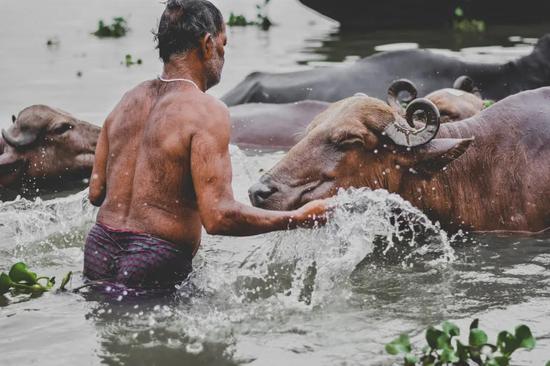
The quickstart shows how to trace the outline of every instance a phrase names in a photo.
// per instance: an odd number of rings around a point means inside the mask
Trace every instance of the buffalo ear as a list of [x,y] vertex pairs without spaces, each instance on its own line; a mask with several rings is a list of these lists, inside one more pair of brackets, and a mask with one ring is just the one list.
[[12,123],[15,123],[16,119],[16,116],[14,115],[12,115]]
[[434,139],[425,145],[415,148],[404,154],[399,154],[398,163],[403,166],[411,168],[417,171],[429,174],[437,172],[462,155],[474,140],[474,138],[461,139],[447,138]]

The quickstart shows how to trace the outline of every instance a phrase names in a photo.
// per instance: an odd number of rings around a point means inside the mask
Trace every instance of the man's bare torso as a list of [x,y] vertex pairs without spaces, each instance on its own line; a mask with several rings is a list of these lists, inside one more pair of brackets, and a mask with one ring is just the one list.
[[201,226],[191,174],[190,161],[190,148],[192,136],[199,126],[197,120],[213,98],[204,94],[192,85],[184,82],[169,83],[153,80],[141,84],[126,94],[107,120],[104,127],[107,131],[108,149],[108,156],[106,168],[106,195],[98,216],[98,221],[118,229],[133,230],[150,234],[180,245],[191,245],[195,253],[200,242]]

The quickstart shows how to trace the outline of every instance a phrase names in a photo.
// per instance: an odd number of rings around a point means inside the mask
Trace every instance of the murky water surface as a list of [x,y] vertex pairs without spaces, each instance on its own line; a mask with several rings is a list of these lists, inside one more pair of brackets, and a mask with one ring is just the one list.
[[[134,365],[389,365],[393,361],[384,354],[383,345],[401,332],[409,332],[420,342],[423,328],[449,318],[464,327],[476,316],[493,337],[499,329],[511,329],[520,322],[528,324],[539,338],[536,350],[517,354],[517,365],[541,365],[550,358],[550,241],[549,237],[519,237],[446,233],[408,203],[384,191],[343,191],[336,199],[340,207],[326,228],[277,233],[249,238],[205,237],[190,280],[182,285],[175,297],[145,301],[109,300],[70,294],[47,294],[37,299],[16,298],[0,302],[0,349],[2,365],[119,364]],[[92,0],[34,0],[4,4],[0,17],[0,126],[7,126],[10,115],[31,104],[42,103],[62,108],[99,125],[124,91],[140,81],[155,76],[160,70],[150,32],[155,27],[163,5],[154,1]],[[211,92],[219,97],[252,70],[287,71],[352,61],[379,51],[408,47],[426,47],[480,61],[504,61],[529,52],[534,40],[550,28],[549,24],[525,27],[490,27],[484,35],[457,35],[450,31],[393,31],[340,34],[336,24],[320,17],[291,0],[274,1],[269,13],[278,26],[266,33],[252,28],[230,30],[224,81]],[[83,193],[38,202],[19,201],[0,204],[0,270],[21,259],[41,273],[61,276],[71,269],[80,275],[83,259],[83,240],[96,214]],[[249,153],[233,148],[232,157],[235,168],[234,189],[239,200],[247,202],[246,188],[279,159],[283,153]],[[133,31],[125,38],[101,41],[90,35],[99,19],[125,15]],[[226,15],[231,11],[254,13],[254,0],[216,1]],[[120,64],[126,54],[143,59],[143,65],[128,68]],[[45,43],[51,38],[60,43],[49,47]],[[81,282],[77,274],[72,286]]]

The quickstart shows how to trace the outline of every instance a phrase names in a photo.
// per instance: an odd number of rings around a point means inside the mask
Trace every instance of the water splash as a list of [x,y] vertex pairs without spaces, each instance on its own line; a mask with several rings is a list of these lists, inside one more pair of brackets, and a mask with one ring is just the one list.
[[[454,261],[454,253],[447,235],[438,225],[433,223],[419,210],[396,194],[391,194],[384,190],[372,190],[365,188],[341,190],[337,196],[331,200],[336,207],[328,223],[325,227],[314,230],[302,230],[273,234],[265,245],[259,248],[240,267],[269,282],[290,268],[292,272],[290,288],[286,290],[287,295],[293,294],[295,300],[315,304],[323,304],[329,298],[335,298],[335,291],[345,291],[345,285],[357,265],[366,259],[410,267],[416,264],[433,265]],[[280,272],[274,271],[275,263],[279,265]]]
[[[271,332],[275,323],[278,329],[286,329],[290,332],[301,332],[291,323],[296,314],[303,314],[334,306],[339,307],[348,300],[353,293],[350,277],[359,264],[367,259],[380,260],[377,254],[396,257],[400,265],[407,267],[416,263],[439,265],[452,261],[454,256],[447,234],[409,203],[398,196],[382,190],[352,189],[341,192],[332,200],[336,206],[331,219],[325,227],[312,230],[300,230],[281,232],[264,236],[262,241],[247,251],[244,258],[237,255],[222,255],[224,241],[206,236],[204,246],[195,261],[195,269],[188,281],[182,285],[178,293],[178,305],[169,308],[172,313],[167,322],[154,314],[156,326],[170,330],[170,339],[179,338],[181,342],[193,345],[193,349],[199,349],[198,344],[224,344],[231,348],[235,343],[236,334],[250,334]],[[137,313],[130,329],[137,329],[144,326],[146,319]]]
[[20,198],[10,202],[0,203],[0,237],[2,241],[0,252],[3,258],[0,262],[6,266],[15,260],[23,260],[30,264],[65,264],[73,262],[75,258],[81,258],[84,239],[84,233],[91,225],[97,211],[88,201],[88,190],[83,191],[66,197],[44,201],[39,198],[32,200]]

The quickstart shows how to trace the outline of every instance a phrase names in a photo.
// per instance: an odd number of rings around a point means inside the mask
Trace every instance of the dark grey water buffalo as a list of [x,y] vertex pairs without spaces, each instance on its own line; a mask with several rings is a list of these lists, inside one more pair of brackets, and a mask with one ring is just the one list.
[[[272,169],[261,178],[249,191],[252,204],[261,208],[287,210],[298,207],[312,200],[332,196],[339,188],[358,187],[382,188],[399,194],[421,209],[434,220],[439,220],[444,227],[453,229],[464,228],[477,231],[491,231],[496,230],[537,232],[550,228],[550,87],[518,93],[501,101],[471,118],[461,121],[439,125],[439,113],[434,104],[424,98],[413,101],[407,108],[406,119],[379,99],[358,96],[339,101],[316,117],[308,127],[305,137]],[[427,124],[419,130],[409,127],[417,111],[425,113]]]
[[344,66],[320,68],[304,71],[277,74],[257,72],[250,75],[221,99],[228,105],[259,102],[268,103],[286,103],[304,100],[317,100],[333,102],[361,92],[373,97],[385,99],[386,87],[395,79],[406,78],[417,84],[419,95],[426,95],[435,90],[447,87],[460,75],[468,75],[476,81],[483,97],[487,99],[498,100],[521,91],[550,85],[550,35],[545,35],[539,41],[531,54],[513,61],[500,64],[474,63],[424,50],[409,50],[381,53],[361,60],[353,64]]
[[77,119],[68,113],[61,110],[43,105],[34,105],[21,111],[17,117],[13,116],[13,124],[8,130],[2,130],[2,139],[0,139],[0,189],[0,199],[5,200],[11,198],[15,195],[32,196],[64,190],[73,187],[83,186],[83,179],[88,178],[93,165],[96,142],[99,134],[99,128],[91,124]]

